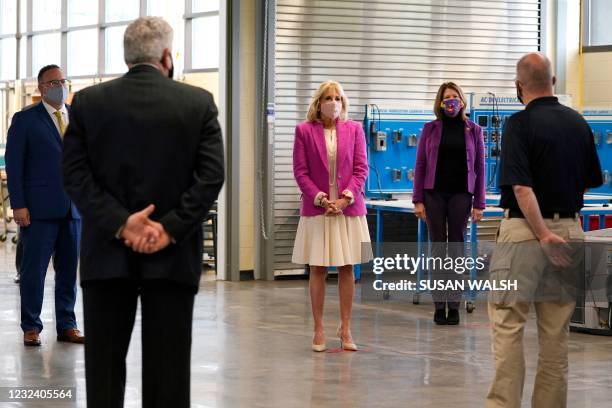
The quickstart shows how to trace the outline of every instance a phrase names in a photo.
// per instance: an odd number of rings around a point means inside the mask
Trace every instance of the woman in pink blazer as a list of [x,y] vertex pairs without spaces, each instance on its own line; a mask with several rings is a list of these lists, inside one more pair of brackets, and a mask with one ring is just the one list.
[[339,275],[340,317],[341,321],[337,331],[343,350],[357,350],[350,331],[350,323],[354,290],[353,265],[370,261],[372,257],[363,190],[368,171],[365,136],[361,124],[348,119],[348,101],[340,84],[333,81],[326,81],[319,86],[312,99],[307,115],[307,120],[296,127],[293,155],[294,176],[302,194],[300,217],[291,262],[310,265],[310,292],[314,325],[313,352],[326,350],[323,322],[323,313],[327,267],[337,267]]

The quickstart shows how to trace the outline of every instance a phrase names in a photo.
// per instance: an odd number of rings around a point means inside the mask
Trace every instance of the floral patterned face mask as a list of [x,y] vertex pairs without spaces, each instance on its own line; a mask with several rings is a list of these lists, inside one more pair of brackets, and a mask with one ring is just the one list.
[[442,101],[441,106],[447,116],[453,118],[457,116],[463,107],[463,104],[461,100],[456,98],[450,98]]

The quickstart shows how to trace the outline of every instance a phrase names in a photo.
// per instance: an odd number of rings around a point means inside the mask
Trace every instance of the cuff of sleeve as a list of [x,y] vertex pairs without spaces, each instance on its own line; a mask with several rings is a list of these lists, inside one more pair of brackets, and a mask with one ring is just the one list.
[[117,239],[121,239],[122,238],[121,236],[123,231],[125,227],[125,224],[123,224],[117,231],[115,235],[116,240]]
[[12,197],[9,194],[9,198],[10,206],[12,209],[17,209],[26,208],[25,201],[24,199],[19,199]]
[[184,224],[173,210],[158,221],[161,223],[165,230],[168,234],[172,243],[176,244],[182,241],[189,233],[190,227]]
[[349,199],[349,205],[351,205],[353,204],[355,200],[353,194],[350,190],[344,190],[342,193],[343,196]]
[[323,198],[327,198],[327,194],[323,192],[319,192],[315,197],[314,201],[314,205],[317,206],[321,207],[322,205],[321,201],[322,201]]

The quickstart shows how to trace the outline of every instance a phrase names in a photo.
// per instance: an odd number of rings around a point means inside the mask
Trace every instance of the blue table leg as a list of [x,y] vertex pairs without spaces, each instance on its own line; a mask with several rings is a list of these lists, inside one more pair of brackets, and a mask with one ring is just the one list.
[[[422,219],[418,219],[417,224],[417,257],[421,256],[423,251],[424,233],[424,222]],[[419,265],[416,272],[416,280],[418,284],[422,278],[422,268],[420,264]],[[417,286],[417,293],[420,292]]]
[[[426,223],[421,219],[417,219],[417,252],[416,256],[419,257],[423,254],[423,249],[425,240],[426,232]],[[421,291],[419,288],[419,283],[422,279],[423,273],[422,266],[419,264],[416,271],[416,281],[417,287],[414,295],[413,296],[413,304],[420,304],[420,295]]]
[[380,255],[378,247],[378,245],[382,242],[383,238],[383,232],[382,211],[378,209],[376,211],[376,232],[377,252],[377,256],[379,256]]
[[584,232],[588,232],[589,230],[589,217],[588,215],[584,215],[582,216],[583,224],[583,228]]
[[[478,246],[477,227],[477,223],[472,221],[470,229],[470,254],[472,259],[476,259],[478,255]],[[475,291],[470,289],[468,293],[468,301],[466,309],[470,312],[473,310],[473,303],[476,299],[476,295]],[[475,267],[471,267],[470,270],[470,280],[474,282],[477,278],[477,271]]]

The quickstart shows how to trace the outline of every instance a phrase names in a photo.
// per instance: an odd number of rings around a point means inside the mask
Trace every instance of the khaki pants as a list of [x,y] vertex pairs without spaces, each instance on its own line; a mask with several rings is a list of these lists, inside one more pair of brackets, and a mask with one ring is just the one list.
[[[521,408],[525,374],[525,363],[523,347],[523,334],[531,302],[529,298],[535,294],[538,279],[533,277],[553,276],[546,274],[550,266],[526,220],[517,218],[503,219],[498,234],[497,242],[502,244],[494,254],[491,263],[491,276],[498,278],[516,278],[527,287],[526,293],[506,297],[492,294],[487,308],[492,327],[492,345],[495,363],[495,375],[487,396],[485,407],[490,408]],[[537,319],[539,352],[538,365],[532,401],[532,408],[562,408],[567,407],[568,345],[570,319],[576,306],[570,294],[546,299],[535,298],[534,305]],[[584,241],[584,235],[578,219],[546,219],[546,224],[551,231],[569,241]],[[543,278],[544,293],[561,293],[563,288],[556,291],[547,278]],[[581,253],[579,247],[572,256],[580,264]],[[512,242],[517,245],[505,245]]]

